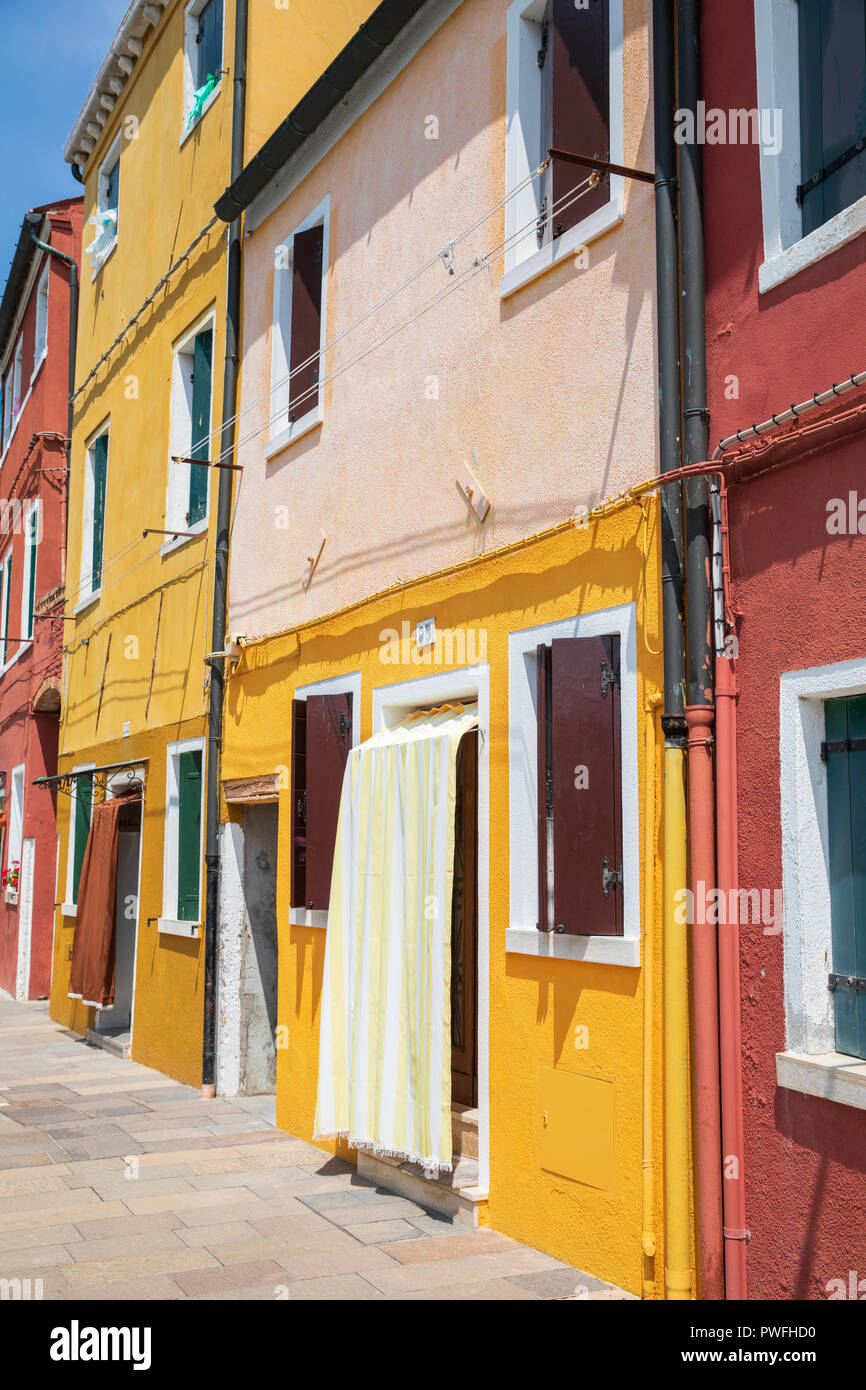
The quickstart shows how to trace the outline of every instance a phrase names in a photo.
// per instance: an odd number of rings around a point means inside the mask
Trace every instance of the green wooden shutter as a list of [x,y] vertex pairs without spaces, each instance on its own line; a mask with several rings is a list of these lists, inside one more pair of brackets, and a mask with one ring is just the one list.
[[25,629],[21,636],[28,637],[33,637],[34,616],[37,549],[38,521],[38,514],[36,506],[30,510],[28,532],[28,573],[25,580],[27,587],[27,604]]
[[800,0],[797,6],[799,37],[799,76],[802,228],[804,236],[859,199],[866,191],[866,152],[860,144],[866,134],[866,15],[863,4],[850,0]]
[[198,87],[204,85],[208,77],[213,75],[216,79],[222,64],[223,17],[223,0],[209,0],[200,13],[196,41],[198,48]]
[[107,468],[108,436],[106,433],[95,440],[92,449],[93,487],[92,560],[91,587],[94,592],[101,588],[104,536]]
[[178,919],[182,921],[198,921],[200,913],[202,769],[202,753],[198,750],[179,754],[178,759]]
[[76,778],[73,853],[73,869],[71,899],[73,903],[77,903],[82,864],[91,822],[93,787],[93,774],[88,774]]
[[[206,460],[210,457],[210,428],[212,377],[212,331],[208,330],[196,335],[194,342],[193,365],[192,418],[192,442],[191,457]],[[206,516],[208,489],[208,472],[207,468],[190,465],[190,480],[189,507],[187,522],[192,525],[202,520]]]
[[[825,720],[827,745],[830,897],[831,901],[832,972],[837,976],[853,977],[853,986],[837,981],[833,994],[837,1051],[866,1059],[866,992],[856,984],[866,981],[866,695],[825,701]],[[854,741],[865,741],[860,747],[849,745]]]

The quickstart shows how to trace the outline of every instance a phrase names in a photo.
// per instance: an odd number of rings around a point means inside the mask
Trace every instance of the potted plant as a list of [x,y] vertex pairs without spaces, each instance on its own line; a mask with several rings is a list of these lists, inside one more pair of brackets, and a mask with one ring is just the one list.
[[2,873],[2,885],[5,891],[5,902],[12,904],[17,904],[18,900],[20,861],[12,861]]

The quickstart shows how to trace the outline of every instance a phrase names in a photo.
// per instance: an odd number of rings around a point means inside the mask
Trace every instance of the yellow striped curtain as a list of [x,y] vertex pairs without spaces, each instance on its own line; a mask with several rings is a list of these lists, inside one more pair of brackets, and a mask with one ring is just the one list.
[[477,725],[477,707],[453,704],[418,712],[351,751],[344,776],[332,874],[321,1009],[315,1138],[343,1136],[351,1146],[423,1164],[429,1171],[451,1169],[451,916],[454,858],[457,749],[463,735]]

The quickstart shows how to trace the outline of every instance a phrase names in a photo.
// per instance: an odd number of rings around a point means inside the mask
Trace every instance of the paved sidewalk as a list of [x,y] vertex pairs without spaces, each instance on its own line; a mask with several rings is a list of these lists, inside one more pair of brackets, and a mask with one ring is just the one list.
[[273,1098],[201,1099],[199,1092],[135,1063],[115,1058],[50,1021],[47,1003],[21,1004],[0,991],[0,1279],[42,1280],[42,1298],[57,1299],[474,1299],[519,1300],[629,1297],[620,1291],[490,1230],[469,1231],[358,1178],[353,1167],[273,1127]]

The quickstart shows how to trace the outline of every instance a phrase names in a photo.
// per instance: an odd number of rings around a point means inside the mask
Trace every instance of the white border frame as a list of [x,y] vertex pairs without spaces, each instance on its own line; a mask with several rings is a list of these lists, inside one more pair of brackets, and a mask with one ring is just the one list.
[[107,434],[105,497],[103,523],[103,571],[105,555],[105,537],[107,528],[108,478],[111,454],[111,417],[109,416],[90,434],[85,446],[85,467],[83,484],[80,570],[77,601],[72,612],[77,615],[97,601],[101,593],[102,583],[98,589],[91,589],[93,565],[94,476],[93,471],[93,448],[98,439]]
[[12,855],[16,777],[20,786],[20,798],[18,816],[18,835],[19,841],[17,855],[17,861],[20,867],[24,836],[24,806],[26,779],[26,764],[22,762],[11,768],[9,807],[7,826],[5,864],[7,870],[14,861]]
[[[74,854],[75,828],[78,806],[77,794],[71,797],[70,814],[67,844],[66,869],[65,899],[61,905],[61,915],[65,917],[77,917],[77,899],[73,902],[72,895],[72,885]],[[73,766],[72,773],[95,772],[96,764],[92,762]],[[93,788],[91,794],[91,809],[93,805]]]
[[[15,658],[8,657],[8,650],[11,640],[8,635],[9,618],[12,612],[11,603],[11,583],[14,543],[11,541],[0,559],[0,572],[2,572],[2,583],[0,583],[0,676],[2,676]],[[23,648],[24,644],[17,644],[16,657]]]
[[[638,752],[638,722],[636,608],[630,603],[509,633],[509,743],[510,925],[505,931],[507,952],[638,968],[641,962],[640,791]],[[536,646],[562,637],[583,637],[619,634],[620,638],[621,793],[622,801],[623,936],[572,935],[538,931],[537,767],[537,731],[535,673]]]
[[[165,529],[171,529],[177,519],[180,523],[179,530],[190,530],[192,535],[175,535],[168,538],[160,548],[160,556],[168,554],[208,531],[210,520],[211,490],[211,469],[207,470],[207,498],[205,516],[192,526],[175,516],[173,512],[184,492],[188,498],[191,466],[172,463],[172,456],[179,453],[187,453],[192,446],[192,400],[190,396],[189,439],[186,443],[178,443],[181,404],[186,405],[178,360],[181,354],[189,355],[189,349],[198,333],[210,325],[212,341],[211,384],[209,420],[209,438],[213,441],[214,423],[214,405],[217,351],[216,306],[212,304],[192,326],[185,330],[173,344],[171,372],[169,442],[165,504]],[[185,482],[185,489],[179,484],[182,477]]]
[[[181,134],[179,138],[179,148],[199,128],[204,117],[223,89],[222,75],[204,104],[198,118],[194,124],[186,127],[192,107],[194,94],[197,89],[192,74],[191,51],[190,45],[195,43],[194,24],[205,7],[207,0],[190,0],[184,12],[183,89]],[[225,40],[226,12],[226,0],[223,1],[223,21],[220,63],[224,65],[226,61]]]
[[[168,744],[166,750],[166,781],[165,792],[162,914],[157,920],[158,932],[189,938],[198,936],[202,925],[204,898],[204,846],[206,822],[206,738],[199,737]],[[199,751],[202,759],[200,848],[199,857],[199,921],[181,921],[177,915],[178,836],[179,827],[178,760],[181,753]]]
[[[269,400],[269,435],[264,447],[265,460],[269,461],[284,449],[319,425],[324,418],[324,350],[327,340],[327,294],[330,251],[330,194],[326,196],[280,243],[279,249],[288,251],[288,265],[277,267],[275,255],[271,340],[271,392]],[[287,418],[289,407],[289,376],[294,239],[299,234],[318,225],[323,225],[323,239],[319,359],[319,387],[315,404],[297,421],[275,431],[276,424]]]
[[489,665],[484,663],[372,688],[372,733],[377,733],[397,723],[413,710],[456,700],[477,701],[479,738],[478,760],[477,963],[477,1071],[478,1093],[478,1188],[487,1194],[490,1180],[490,1092],[489,1088],[490,1024],[490,862],[489,847],[490,823],[489,766],[490,723],[489,700]]
[[[31,500],[25,512],[23,532],[23,554],[20,635],[28,645],[33,641],[35,626],[34,616],[37,592],[36,581],[41,525],[41,498]],[[31,564],[33,569],[34,611],[27,615],[27,601],[29,589],[30,568]],[[36,528],[35,537],[31,538],[30,531],[31,520],[35,513],[36,519]]]
[[[36,289],[37,300],[34,345],[34,363],[31,375],[30,386],[34,383],[42,364],[46,360],[48,353],[48,336],[50,285],[50,258],[46,256],[43,269],[39,276]],[[44,319],[44,340],[42,352],[38,354],[40,321]],[[40,313],[40,305],[45,306]]]
[[799,40],[797,0],[757,0],[754,6],[758,108],[782,111],[782,150],[776,156],[759,147],[764,243],[764,260],[758,269],[759,292],[766,293],[843,246],[866,231],[866,196],[861,198],[804,237],[801,212],[796,202],[796,190],[801,180],[799,78]]
[[[119,131],[108,150],[98,169],[96,207],[95,211],[97,215],[105,211],[104,198],[108,175],[120,162],[122,150],[122,131]],[[97,263],[93,265],[91,273],[91,283],[94,281],[116,248],[118,238],[119,218],[119,197],[120,189],[118,180],[118,202],[114,234],[112,239],[98,256]],[[102,234],[98,231],[97,236]]]
[[[295,690],[293,698],[305,701],[311,695],[352,693],[352,749],[360,744],[362,676],[360,670],[349,673],[299,687]],[[289,925],[300,926],[328,929],[328,911],[295,907],[289,906]],[[291,894],[291,865],[289,871],[290,892]],[[290,756],[294,756],[293,748]]]
[[[537,65],[538,33],[547,0],[512,0],[507,11],[506,152],[505,173],[506,193],[518,186],[537,166],[540,147],[540,73]],[[579,222],[560,237],[536,250],[534,225],[539,213],[539,182],[535,180],[505,204],[505,237],[510,238],[523,228],[528,229],[519,242],[508,247],[505,257],[505,272],[499,282],[500,298],[505,298],[624,221],[625,177],[611,174],[609,202]],[[622,0],[609,0],[609,114],[610,162],[624,164],[623,21]]]

